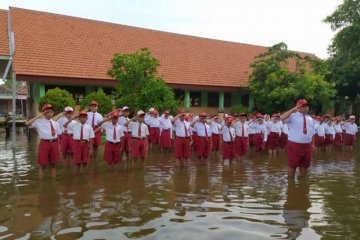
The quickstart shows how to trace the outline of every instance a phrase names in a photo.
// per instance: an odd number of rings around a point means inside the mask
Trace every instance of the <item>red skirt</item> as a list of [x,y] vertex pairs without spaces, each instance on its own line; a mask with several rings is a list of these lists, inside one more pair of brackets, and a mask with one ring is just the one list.
[[150,127],[149,130],[149,142],[152,144],[158,144],[160,139],[160,130],[161,129],[157,128]]
[[211,135],[212,143],[212,151],[219,151],[220,147],[221,137],[220,139],[221,135],[219,134],[213,134]]
[[43,140],[40,140],[40,142],[38,148],[38,164],[42,166],[45,166],[50,165],[54,166],[58,163],[59,159],[59,146],[58,141],[51,142]]
[[270,132],[269,136],[268,137],[267,144],[268,148],[272,150],[277,149],[278,145],[279,147],[280,134],[276,132]]
[[257,133],[253,135],[253,140],[255,147],[255,151],[258,152],[264,151],[266,148],[266,146],[264,142],[264,134],[260,133]]
[[279,143],[279,147],[283,149],[286,147],[288,138],[288,135],[284,133],[281,133]]
[[248,146],[249,142],[248,137],[242,137],[236,136],[235,139],[235,154],[240,155],[238,156],[243,156],[247,154],[248,150]]
[[323,137],[325,136],[320,136],[317,134],[315,134],[314,139],[314,143],[316,147],[320,147],[324,145],[325,138]]
[[178,159],[183,158],[188,159],[190,156],[190,137],[185,138],[181,137],[182,138],[178,137],[175,138],[174,147],[174,157]]
[[327,146],[332,144],[333,140],[333,135],[331,134],[325,134],[325,139],[324,144]]
[[170,129],[166,129],[168,130],[163,130],[161,131],[160,140],[160,144],[161,148],[166,149],[170,148],[171,146],[171,134]]
[[104,161],[105,161],[110,164],[115,164],[121,161],[121,143],[113,144],[107,141],[105,144],[104,154],[103,157]]
[[235,156],[235,145],[232,141],[232,143],[228,143],[224,142],[222,145],[222,156],[223,160],[227,159],[232,161]]
[[353,146],[355,142],[355,137],[356,139],[355,135],[347,134],[345,134],[345,145],[348,146]]
[[343,144],[342,137],[342,133],[336,133],[333,143],[333,144],[335,147],[339,147]]

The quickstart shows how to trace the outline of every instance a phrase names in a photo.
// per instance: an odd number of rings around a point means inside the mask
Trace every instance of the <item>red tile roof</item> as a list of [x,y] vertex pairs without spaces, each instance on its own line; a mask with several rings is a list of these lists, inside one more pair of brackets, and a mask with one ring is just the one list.
[[239,87],[248,85],[247,77],[245,72],[249,70],[249,65],[253,60],[254,56],[266,51],[266,47],[210,39],[177,34],[121,25],[61,15],[10,7],[12,29],[15,33],[15,48],[14,65],[17,75],[38,76],[45,76],[112,81],[106,74],[111,65],[110,61],[115,53],[129,53],[147,47],[160,62],[161,66],[159,71],[168,84],[225,87]]
[[0,9],[0,56],[9,56],[9,48],[8,35],[8,31],[7,27],[8,21],[7,22],[8,16],[8,11]]

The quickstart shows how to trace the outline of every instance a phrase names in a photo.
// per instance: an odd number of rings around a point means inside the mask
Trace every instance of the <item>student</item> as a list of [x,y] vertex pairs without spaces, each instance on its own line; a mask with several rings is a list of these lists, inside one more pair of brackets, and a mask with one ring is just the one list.
[[286,112],[281,115],[281,120],[286,120],[289,129],[288,142],[288,178],[294,178],[295,174],[297,168],[300,168],[300,176],[305,177],[307,174],[307,170],[310,166],[311,157],[312,151],[312,138],[315,132],[314,125],[314,120],[307,114],[309,110],[308,102],[304,99],[297,100],[297,102],[295,107]]
[[[89,105],[90,109],[90,110],[87,114],[87,124],[90,125],[95,131],[96,126],[98,123],[99,122],[103,120],[103,119],[102,115],[97,112],[98,110],[98,103],[95,101],[91,101]],[[90,156],[94,159],[96,159],[98,146],[100,146],[101,142],[101,131],[98,131],[95,135],[95,137],[92,144],[93,144],[93,152]]]
[[219,118],[218,116],[214,116],[211,120],[210,124],[211,132],[212,143],[212,147],[211,151],[218,153],[218,152],[220,148],[222,136],[221,135],[221,130],[220,132],[221,125],[219,122]]
[[342,134],[342,130],[341,121],[342,117],[341,116],[337,116],[334,120],[334,124],[333,125],[335,132],[335,137],[333,143],[334,147],[339,150],[340,149],[341,149],[343,143]]
[[145,163],[145,157],[147,150],[147,145],[149,133],[148,127],[144,122],[145,112],[141,110],[139,110],[135,116],[126,123],[125,122],[125,127],[127,127],[131,130],[132,138],[132,154],[133,158],[132,165],[134,168],[136,162],[138,158],[141,158],[143,167]]
[[250,117],[250,119],[248,123],[249,131],[248,135],[249,139],[249,147],[253,147],[254,145],[254,126],[256,123],[256,116],[255,114],[251,114]]
[[[87,123],[87,118],[88,114],[85,110],[81,110],[78,115],[74,115],[74,116],[62,125],[73,133],[73,151],[74,149],[73,158],[74,163],[77,167],[75,172],[84,172],[89,162],[89,154],[91,155],[93,151],[93,143],[95,136],[93,128]],[[76,119],[76,117],[78,121],[73,122],[72,120]]]
[[227,117],[229,118],[225,118],[225,125],[221,128],[222,140],[222,159],[223,163],[227,160],[231,163],[235,156],[235,130],[232,126],[233,121],[232,117]]
[[[115,169],[115,165],[121,162],[121,156],[122,158],[121,149],[121,139],[124,135],[122,126],[118,124],[118,121],[120,114],[119,110],[118,111],[112,112],[108,118],[104,118],[102,121],[98,122],[97,127],[100,127],[105,131],[106,135],[106,140],[103,158],[108,164],[110,170],[114,170]],[[96,131],[100,131],[100,128],[97,128]]]
[[322,117],[318,116],[314,124],[315,131],[314,140],[314,144],[316,149],[320,149],[324,146],[325,138],[325,130],[324,128],[325,124]]
[[161,117],[160,118],[160,146],[162,150],[168,149],[171,148],[172,142],[172,125],[171,121],[169,117],[170,113],[169,111],[165,111]]
[[129,107],[125,106],[122,109],[121,114],[118,120],[118,124],[122,126],[123,130],[123,134],[124,136],[121,141],[121,149],[120,153],[122,154],[125,153],[127,162],[129,163],[130,158],[129,157],[129,153],[131,150],[131,129],[125,127],[125,123],[129,121],[130,119],[128,118],[129,114]]
[[64,161],[63,163],[65,167],[69,167],[72,160],[73,148],[73,137],[72,132],[67,129],[63,127],[64,123],[70,119],[73,115],[73,108],[69,106],[68,106],[64,108],[64,112],[62,112],[57,115],[52,120],[57,121],[61,130],[61,135],[59,135],[60,145],[60,151],[62,152]]
[[233,126],[235,130],[235,154],[240,157],[246,155],[248,151],[248,146],[249,142],[248,138],[249,134],[249,127],[246,121],[247,117],[246,113],[239,113],[239,118],[234,120],[233,122]]
[[335,137],[335,130],[333,126],[333,122],[332,122],[331,118],[329,118],[326,123],[324,128],[325,132],[325,140],[324,145],[325,143],[325,148],[329,151],[330,151],[333,144],[333,141]]
[[206,163],[209,157],[211,146],[211,130],[207,123],[206,122],[207,114],[205,113],[201,113],[198,119],[194,121],[191,125],[195,130],[197,133],[198,138],[196,146],[196,155],[199,161],[199,163],[202,163],[202,165],[206,165]]
[[42,113],[35,117],[29,120],[25,123],[28,127],[32,128],[36,128],[40,138],[40,142],[38,148],[38,158],[37,160],[40,167],[39,170],[39,178],[42,179],[44,178],[44,172],[45,168],[49,165],[51,169],[51,175],[54,179],[56,176],[56,165],[59,160],[59,150],[58,137],[61,133],[60,127],[56,121],[52,120],[53,114],[53,108],[51,104],[44,104],[41,109]]
[[356,124],[355,123],[355,117],[356,116],[352,115],[348,118],[350,119],[344,123],[345,135],[345,145],[348,150],[352,150],[356,139],[356,133],[358,132],[358,128]]
[[253,124],[253,129],[254,135],[253,134],[255,150],[257,152],[265,151],[266,147],[266,142],[268,138],[268,135],[267,128],[264,121],[263,116],[261,113],[257,113],[259,114],[256,114],[256,123]]
[[[190,147],[192,139],[191,137],[190,130],[190,123],[186,121],[185,120],[186,112],[182,109],[178,111],[178,115],[176,116],[172,119],[172,123],[174,127],[175,134],[174,149],[174,157],[177,159],[178,165],[182,166],[187,164],[187,161],[190,157]],[[186,160],[183,163],[182,159]]]
[[273,114],[272,116],[272,120],[269,121],[267,128],[268,132],[269,132],[267,144],[269,153],[271,155],[276,155],[278,147],[279,147],[279,143],[281,132],[281,123],[279,120],[279,115],[277,114]]
[[286,121],[281,121],[281,133],[279,143],[279,147],[283,152],[286,148],[288,139],[288,127],[286,123],[284,122]]
[[160,120],[157,109],[150,112],[150,116],[147,119],[145,123],[148,125],[149,131],[149,138],[150,148],[151,150],[154,146],[159,144],[160,138]]

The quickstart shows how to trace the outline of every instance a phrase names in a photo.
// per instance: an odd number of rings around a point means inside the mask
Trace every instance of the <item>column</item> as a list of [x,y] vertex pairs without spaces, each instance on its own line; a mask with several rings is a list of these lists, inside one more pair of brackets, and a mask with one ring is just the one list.
[[221,91],[219,93],[219,113],[223,113],[224,111],[224,93],[225,92]]
[[184,100],[184,104],[186,112],[189,112],[190,110],[190,92],[189,90],[185,90],[184,93],[185,93]]

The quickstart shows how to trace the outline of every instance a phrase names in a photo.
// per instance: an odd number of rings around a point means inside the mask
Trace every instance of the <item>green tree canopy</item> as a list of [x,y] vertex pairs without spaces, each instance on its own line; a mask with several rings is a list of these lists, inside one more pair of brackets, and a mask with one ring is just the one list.
[[339,96],[346,96],[353,101],[360,101],[360,21],[360,0],[344,0],[343,3],[338,6],[335,11],[324,20],[327,23],[331,25],[332,30],[337,32],[335,35],[329,48],[330,57],[328,61],[331,69],[330,80],[336,83],[336,87]]
[[98,112],[101,114],[106,114],[112,111],[113,109],[113,105],[110,97],[105,94],[105,93],[101,91],[99,92],[94,92],[87,95],[86,96],[80,103],[81,110],[88,106],[91,101],[96,101],[98,104]]
[[39,99],[38,108],[40,112],[42,107],[45,103],[50,103],[54,108],[54,113],[56,114],[64,111],[64,107],[68,106],[75,107],[75,102],[72,96],[68,91],[59,88],[55,88],[47,91],[46,94]]
[[167,86],[162,78],[158,76],[158,72],[157,69],[160,65],[159,61],[151,55],[151,52],[145,48],[136,52],[128,54],[116,54],[112,60],[112,67],[107,74],[119,82],[116,88],[115,93],[118,99],[116,103],[117,106],[128,106],[132,112],[142,109],[146,111],[150,107],[154,107],[160,111],[168,110],[174,112],[177,108],[178,104],[175,100],[174,94],[171,88]]
[[284,111],[294,106],[295,102],[301,98],[306,98],[317,111],[326,111],[330,106],[330,100],[334,95],[333,84],[323,80],[328,71],[326,63],[319,59],[311,56],[302,57],[297,52],[288,51],[286,43],[280,43],[268,48],[267,52],[261,54],[256,57],[254,62],[250,65],[253,71],[249,77],[249,88],[255,99],[254,104],[255,110],[266,113],[271,113]]

